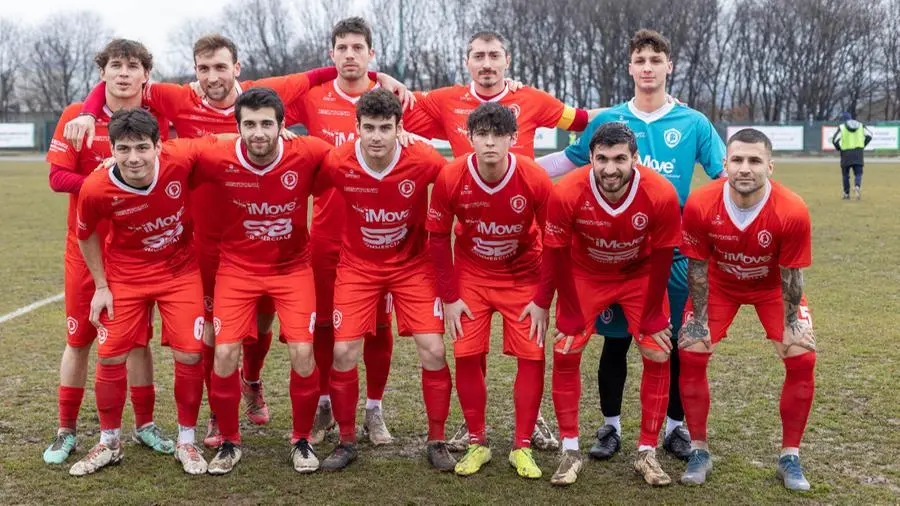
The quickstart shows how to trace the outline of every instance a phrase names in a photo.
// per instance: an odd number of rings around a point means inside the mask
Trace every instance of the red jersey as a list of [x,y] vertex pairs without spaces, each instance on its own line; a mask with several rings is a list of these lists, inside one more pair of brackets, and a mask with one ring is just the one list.
[[197,266],[191,246],[191,223],[187,213],[187,186],[192,164],[190,153],[195,150],[190,140],[175,140],[165,144],[156,162],[152,184],[145,189],[134,188],[124,183],[114,173],[116,166],[92,172],[84,182],[78,199],[77,238],[85,241],[96,231],[99,223],[108,219],[111,224],[106,246],[105,266],[108,279],[134,283],[158,281],[162,277],[176,276]]
[[470,154],[452,161],[439,175],[432,192],[427,221],[427,231],[439,234],[450,234],[455,216],[460,222],[456,228],[455,255],[456,270],[460,279],[470,283],[492,287],[538,283],[542,248],[541,231],[546,217],[547,205],[552,189],[552,183],[545,171],[530,158],[509,154],[509,169],[499,183],[489,184],[478,173],[476,155]]
[[399,270],[406,270],[421,262],[427,262],[425,221],[428,205],[428,185],[432,184],[446,161],[433,147],[423,141],[404,148],[397,143],[393,160],[385,170],[378,172],[369,168],[363,157],[359,140],[339,146],[327,159],[322,170],[322,188],[334,187],[341,193],[345,201],[346,223],[344,227],[340,262],[370,273],[389,275]]
[[[524,87],[511,94],[506,86],[501,93],[487,100],[476,93],[474,82],[467,86],[455,85],[424,93],[417,93],[417,101],[413,109],[405,113],[403,118],[404,130],[427,137],[446,138],[450,143],[454,156],[460,156],[473,150],[468,138],[467,125],[468,115],[483,102],[497,102],[511,109],[517,118],[518,128],[517,142],[511,148],[511,152],[533,158],[535,130],[539,127],[558,127],[566,129],[574,126],[577,111],[545,92],[531,87]],[[586,121],[586,114],[581,123]],[[578,125],[583,129],[585,125]]]
[[780,268],[803,268],[811,265],[811,223],[808,210],[802,199],[779,183],[770,180],[763,200],[747,223],[741,224],[738,218],[738,210],[728,195],[729,187],[726,178],[714,181],[691,193],[684,207],[682,253],[689,258],[708,261],[710,283],[740,299],[743,295],[781,289]]
[[266,167],[257,167],[245,157],[241,140],[216,140],[199,154],[196,167],[199,180],[211,182],[215,187],[215,197],[220,203],[215,225],[222,231],[220,246],[221,256],[220,272],[235,270],[264,276],[287,273],[306,266],[309,259],[307,221],[307,203],[315,176],[322,161],[331,149],[324,141],[310,137],[301,137],[286,141],[278,139],[278,154],[274,161]]
[[681,239],[680,208],[676,190],[666,179],[651,169],[637,164],[628,191],[617,204],[610,204],[601,193],[591,166],[585,166],[566,175],[554,188],[550,201],[544,237],[544,246],[560,248],[570,246],[574,276],[609,282],[616,282],[649,274],[651,250],[677,247]]
[[[340,89],[335,79],[311,88],[305,100],[288,108],[286,115],[295,118],[306,126],[311,136],[317,137],[336,147],[355,140],[357,135],[356,124],[356,105],[361,95],[349,95]],[[344,203],[338,191],[334,189],[330,189],[315,197],[313,201],[313,215],[311,229],[311,235],[337,243],[341,242],[342,230],[345,222]],[[369,89],[380,87],[377,82],[371,80]]]

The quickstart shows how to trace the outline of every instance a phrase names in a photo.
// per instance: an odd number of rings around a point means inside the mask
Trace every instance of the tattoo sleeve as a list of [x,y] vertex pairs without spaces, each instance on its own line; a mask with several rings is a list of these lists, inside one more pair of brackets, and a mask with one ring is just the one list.
[[793,327],[798,325],[798,309],[801,302],[803,291],[803,281],[802,272],[797,268],[781,268],[782,286],[783,297],[785,316],[785,327]]
[[688,264],[688,291],[692,301],[694,318],[705,324],[708,320],[708,294],[709,290],[708,269],[708,262],[693,259],[689,259]]

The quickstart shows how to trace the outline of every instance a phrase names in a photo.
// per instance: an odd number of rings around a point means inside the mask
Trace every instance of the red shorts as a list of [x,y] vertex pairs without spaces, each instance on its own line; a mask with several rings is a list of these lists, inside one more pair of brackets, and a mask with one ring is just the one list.
[[[316,290],[316,314],[321,315],[333,315],[334,303],[334,291],[336,279],[336,270],[340,255],[340,244],[328,239],[317,239],[313,238],[310,246]],[[391,309],[387,307],[389,297],[380,297],[376,317],[377,326],[391,326]],[[325,318],[318,318],[317,327],[332,327],[332,319]]]
[[[203,253],[210,248],[198,248],[201,252],[198,257],[203,287],[203,299],[206,321],[213,322],[214,298],[216,279],[216,275],[219,263],[219,253]],[[274,304],[270,297],[266,296],[259,299],[257,307],[257,311],[262,314],[271,314],[275,313]]]
[[146,332],[152,318],[152,306],[155,301],[162,319],[162,345],[187,353],[200,353],[203,326],[202,284],[198,270],[192,270],[168,279],[155,280],[151,283],[132,283],[109,280],[109,286],[113,296],[114,319],[110,321],[105,311],[101,316],[102,329],[98,332],[98,355],[103,358],[114,357],[125,354],[133,348],[147,346],[151,333]]
[[[644,276],[614,282],[586,279],[576,276],[574,280],[575,288],[579,298],[583,318],[590,321],[585,331],[576,336],[569,350],[578,350],[584,347],[594,331],[595,317],[616,302],[623,310],[628,322],[628,330],[640,346],[654,350],[663,350],[652,337],[641,335],[639,328],[644,306],[648,277]],[[663,298],[663,310],[667,318],[669,314],[668,298],[664,293]],[[565,341],[556,344],[556,349],[561,350],[565,347]]]
[[536,339],[529,339],[530,318],[519,323],[518,319],[524,309],[533,299],[538,285],[525,285],[509,287],[492,287],[476,285],[462,281],[459,288],[459,295],[469,308],[474,318],[470,320],[466,315],[462,315],[462,327],[463,335],[454,342],[454,357],[461,357],[488,353],[490,348],[491,324],[493,312],[499,312],[502,318],[503,328],[503,354],[529,360],[542,360],[545,356],[543,348],[538,346]]
[[214,327],[217,345],[241,342],[245,337],[255,341],[257,337],[256,313],[258,301],[265,296],[269,296],[279,317],[281,338],[285,342],[312,343],[316,314],[315,290],[312,270],[309,266],[287,273],[263,276],[247,272],[240,272],[230,268],[227,273],[219,272],[216,279],[216,289],[214,305]]
[[383,302],[388,312],[395,310],[397,315],[398,335],[409,336],[416,334],[443,334],[444,330],[442,302],[435,294],[433,267],[427,262],[389,276],[385,276],[366,272],[344,265],[338,266],[335,287],[334,310],[332,314],[336,341],[352,341],[375,333],[378,308]]
[[64,274],[66,323],[67,327],[67,344],[72,347],[77,348],[91,345],[97,335],[97,329],[89,321],[90,305],[96,286],[79,250],[72,252],[68,246],[64,259],[65,270]]
[[[746,294],[742,297],[738,298],[723,292],[710,289],[708,304],[708,324],[712,342],[717,343],[727,336],[727,332],[741,306],[745,304],[753,305],[766,334],[766,338],[772,341],[782,342],[784,329],[784,305],[781,290],[757,294]],[[799,319],[808,321],[812,325],[811,316],[805,294],[801,297],[801,301],[798,312]],[[693,307],[692,302],[689,298],[685,308],[684,321],[692,316]]]

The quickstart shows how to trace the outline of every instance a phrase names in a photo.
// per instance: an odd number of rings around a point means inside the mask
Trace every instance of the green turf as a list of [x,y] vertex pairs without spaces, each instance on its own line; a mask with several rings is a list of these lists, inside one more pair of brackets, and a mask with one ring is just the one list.
[[[479,475],[466,479],[431,472],[422,456],[425,420],[413,343],[399,339],[385,401],[386,419],[398,443],[378,451],[363,443],[359,461],[343,473],[300,476],[293,471],[288,460],[290,423],[287,356],[284,347],[274,345],[263,374],[273,417],[271,425],[261,429],[244,423],[245,458],[229,477],[187,477],[173,460],[126,443],[124,463],[81,480],[67,476],[68,466],[48,467],[40,458],[55,429],[57,370],[65,335],[64,306],[59,302],[0,325],[0,500],[0,504],[95,503],[149,504],[196,503],[501,503],[780,503],[787,502],[877,504],[900,502],[900,395],[895,388],[900,352],[895,344],[898,337],[900,223],[897,219],[900,166],[867,165],[863,202],[841,202],[836,162],[813,164],[786,164],[778,167],[775,176],[802,195],[811,208],[814,227],[814,265],[807,273],[808,294],[820,348],[815,402],[802,452],[813,490],[806,494],[788,494],[773,477],[780,440],[778,401],[783,370],[752,311],[745,307],[711,364],[712,402],[709,431],[716,470],[705,487],[650,489],[630,469],[638,427],[640,359],[633,351],[624,408],[624,451],[609,463],[588,462],[577,484],[562,491],[548,484],[556,463],[556,455],[536,452],[545,479],[525,482],[506,464],[512,429],[512,388],[514,361],[495,352],[490,356],[488,421],[495,459]],[[62,290],[66,198],[47,190],[45,164],[0,163],[0,315]],[[582,446],[586,450],[600,419],[594,372],[601,342],[591,342],[583,361]],[[175,428],[171,358],[167,350],[154,346],[157,368],[157,422],[171,435]],[[79,421],[80,457],[98,438],[93,391],[89,387]],[[662,456],[662,465],[675,479],[684,468],[681,462]],[[548,369],[544,413],[552,419]],[[451,430],[462,420],[454,395]],[[319,447],[320,457],[328,453],[333,440]],[[126,406],[124,426],[131,426],[132,414]]]

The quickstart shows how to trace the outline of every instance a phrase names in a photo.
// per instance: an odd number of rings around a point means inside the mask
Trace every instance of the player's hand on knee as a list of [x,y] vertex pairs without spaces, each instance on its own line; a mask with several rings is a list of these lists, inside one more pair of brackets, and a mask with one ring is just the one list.
[[692,314],[684,323],[681,329],[678,344],[681,349],[687,348],[701,342],[709,349],[712,347],[711,336],[708,323],[696,319]]
[[561,353],[565,354],[569,353],[573,344],[575,340],[575,335],[568,335],[565,333],[558,330],[554,338],[554,343],[558,345],[561,341],[565,343],[561,350],[555,350]]
[[796,345],[801,347],[810,351],[816,351],[816,343],[813,329],[809,322],[804,320],[798,320],[785,326],[782,342],[786,349]]
[[462,315],[465,314],[472,321],[474,318],[470,310],[464,301],[460,298],[453,302],[444,304],[444,316],[447,323],[448,331],[452,340],[456,341],[459,337],[463,337],[462,325],[461,324]]
[[91,302],[89,320],[98,329],[103,327],[100,321],[100,317],[104,309],[107,313],[107,317],[110,321],[114,319],[113,301],[113,297],[108,287],[103,287],[96,289]]
[[94,137],[96,120],[93,116],[86,114],[73,119],[66,123],[63,134],[65,139],[72,144],[76,151],[80,151],[82,146],[82,142],[87,135],[87,147],[91,148]]
[[539,347],[543,348],[545,336],[549,323],[549,313],[547,309],[542,308],[532,301],[525,308],[517,320],[520,322],[524,321],[526,317],[530,318],[529,340],[535,339]]
[[651,334],[650,336],[665,353],[667,354],[671,353],[673,347],[671,342],[672,332],[671,330],[672,328],[670,324],[668,327],[658,332]]

